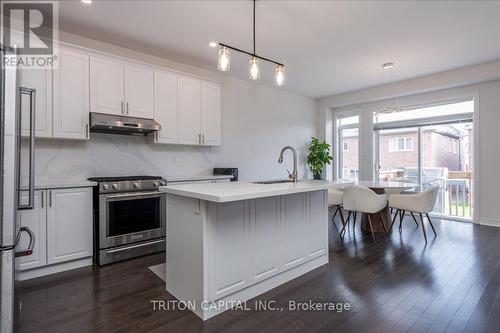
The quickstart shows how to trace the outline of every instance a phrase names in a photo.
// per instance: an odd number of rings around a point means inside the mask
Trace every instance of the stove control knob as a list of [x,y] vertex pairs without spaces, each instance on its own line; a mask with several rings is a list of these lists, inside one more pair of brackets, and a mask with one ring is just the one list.
[[104,184],[103,187],[104,190],[109,190],[110,189],[110,185],[108,184]]
[[154,187],[158,187],[159,186],[159,182],[158,181],[154,181],[153,184]]
[[112,184],[112,188],[115,190],[119,189],[118,188],[118,184],[114,183],[116,184]]
[[167,184],[168,183],[164,180],[161,180],[160,183],[161,186],[166,186]]
[[142,185],[138,182],[136,182],[132,185],[135,186],[133,187],[137,189],[141,187],[139,186]]

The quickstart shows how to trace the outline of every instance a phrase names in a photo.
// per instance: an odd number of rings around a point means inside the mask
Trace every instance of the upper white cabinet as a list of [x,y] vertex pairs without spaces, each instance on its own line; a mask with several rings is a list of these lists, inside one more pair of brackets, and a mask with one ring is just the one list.
[[122,62],[111,59],[98,57],[90,57],[90,111],[92,112],[121,115],[124,114],[124,65]]
[[125,96],[125,114],[136,117],[153,119],[153,102],[154,96],[153,92],[154,72],[148,68],[130,65],[126,64],[124,68],[125,76],[124,74],[125,80],[124,88]]
[[53,137],[68,139],[89,139],[89,55],[61,48],[59,49],[59,67],[53,71]]
[[201,126],[202,144],[209,145],[221,145],[221,85],[212,82],[202,81],[201,84]]
[[[52,137],[52,69],[23,69],[19,71],[19,86],[36,90],[35,97],[35,102],[34,106],[35,110],[35,137]],[[23,136],[29,136],[30,120],[30,101],[28,95],[21,95],[21,127]]]
[[[221,88],[218,84],[183,75],[178,75],[177,88],[177,143],[191,145],[221,145]],[[167,120],[160,119],[160,124],[163,126],[167,125]],[[173,120],[173,111],[170,117]],[[171,140],[165,143],[173,143]]]
[[127,63],[122,61],[101,57],[91,57],[90,62],[90,106],[91,112],[122,115],[127,115],[144,118],[153,118],[153,101],[154,97],[153,90],[154,81],[153,74],[153,70],[146,67]]
[[183,144],[201,144],[201,111],[200,86],[201,88],[200,80],[191,77],[179,75],[178,80],[178,143]]
[[155,142],[162,143],[172,143],[174,144],[178,142],[178,108],[177,97],[178,93],[177,80],[177,74],[172,72],[162,71],[157,71],[154,75],[154,118],[162,127],[160,131],[156,133]]
[[87,257],[92,256],[92,188],[68,188],[62,189],[48,190],[47,227],[47,263],[52,264]]

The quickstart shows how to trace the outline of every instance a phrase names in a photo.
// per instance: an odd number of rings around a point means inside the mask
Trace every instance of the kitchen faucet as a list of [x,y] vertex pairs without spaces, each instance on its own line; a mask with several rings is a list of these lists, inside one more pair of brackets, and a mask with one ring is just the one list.
[[291,172],[287,169],[288,174],[290,179],[295,183],[297,182],[297,177],[298,179],[297,172],[297,153],[294,147],[288,145],[284,147],[283,147],[281,151],[278,159],[278,163],[282,163],[283,162],[283,158],[284,152],[288,149],[292,151],[293,155],[293,171]]

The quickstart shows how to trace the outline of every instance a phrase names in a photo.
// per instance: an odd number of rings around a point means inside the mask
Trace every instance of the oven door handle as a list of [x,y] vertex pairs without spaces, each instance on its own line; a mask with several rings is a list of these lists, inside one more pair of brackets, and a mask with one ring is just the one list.
[[105,195],[105,199],[107,200],[112,199],[129,199],[134,198],[155,197],[159,197],[167,195],[165,194],[167,193],[156,191],[153,191],[149,192],[141,192],[133,193],[121,194]]

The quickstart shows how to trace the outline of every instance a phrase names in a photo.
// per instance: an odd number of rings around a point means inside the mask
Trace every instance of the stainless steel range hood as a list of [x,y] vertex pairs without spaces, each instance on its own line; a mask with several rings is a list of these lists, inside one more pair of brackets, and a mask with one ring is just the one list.
[[149,133],[158,131],[161,129],[161,125],[152,119],[141,118],[125,116],[96,113],[90,113],[90,132],[119,134],[126,135],[148,135]]

